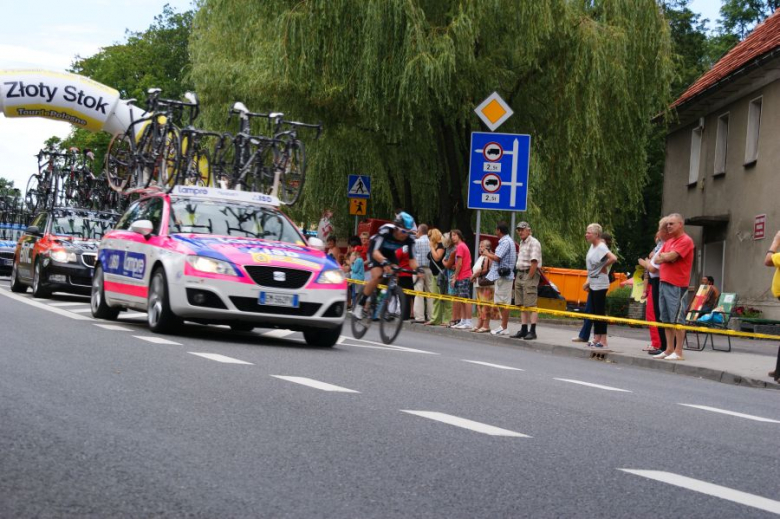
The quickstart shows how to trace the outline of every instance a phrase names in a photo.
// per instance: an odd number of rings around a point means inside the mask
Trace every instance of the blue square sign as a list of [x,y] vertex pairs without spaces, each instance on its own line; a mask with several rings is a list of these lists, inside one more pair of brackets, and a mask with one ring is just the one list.
[[370,198],[370,176],[364,175],[349,175],[348,186],[348,198],[362,198],[366,199]]
[[475,209],[514,211],[527,211],[528,182],[530,159],[530,135],[474,132],[472,134],[469,175],[468,208]]

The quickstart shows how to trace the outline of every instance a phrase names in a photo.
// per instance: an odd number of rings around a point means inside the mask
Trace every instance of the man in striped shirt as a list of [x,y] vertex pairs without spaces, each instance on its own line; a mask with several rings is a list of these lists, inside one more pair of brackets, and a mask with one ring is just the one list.
[[[416,276],[414,290],[420,292],[430,292],[433,284],[433,277],[430,265],[430,244],[428,236],[428,227],[425,223],[418,226],[414,247],[418,265],[423,271]],[[414,301],[414,319],[416,323],[423,323],[433,318],[433,299],[420,296],[415,296]]]

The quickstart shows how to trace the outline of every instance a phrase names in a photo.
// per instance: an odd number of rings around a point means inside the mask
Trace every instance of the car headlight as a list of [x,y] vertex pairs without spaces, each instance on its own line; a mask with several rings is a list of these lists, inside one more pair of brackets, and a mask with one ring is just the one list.
[[343,282],[345,278],[340,270],[336,269],[326,270],[321,273],[317,279],[317,283],[324,284],[339,284]]
[[70,252],[64,249],[54,249],[50,251],[50,255],[51,259],[57,262],[62,263],[75,263],[77,259],[75,252]]
[[236,270],[232,264],[228,262],[211,258],[200,256],[188,256],[186,259],[189,264],[196,270],[207,273],[224,275],[237,276]]

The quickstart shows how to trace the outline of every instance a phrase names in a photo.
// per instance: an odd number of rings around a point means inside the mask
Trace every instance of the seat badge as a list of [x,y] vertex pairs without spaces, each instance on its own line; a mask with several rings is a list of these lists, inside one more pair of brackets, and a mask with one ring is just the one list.
[[274,271],[273,273],[273,277],[274,281],[281,282],[285,282],[286,280],[286,273],[282,271]]

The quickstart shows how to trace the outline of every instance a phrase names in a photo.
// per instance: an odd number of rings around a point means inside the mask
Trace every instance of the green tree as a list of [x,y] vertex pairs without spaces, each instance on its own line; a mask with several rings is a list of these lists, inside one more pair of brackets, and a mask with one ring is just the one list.
[[[193,11],[179,13],[166,4],[161,14],[157,15],[149,28],[139,32],[126,31],[126,42],[105,47],[92,56],[86,57],[77,56],[69,71],[85,76],[119,90],[121,97],[138,99],[138,104],[143,107],[147,88],[158,87],[162,89],[164,97],[179,98],[192,87],[188,79],[189,68],[188,43],[193,17]],[[74,128],[70,135],[59,144],[62,149],[73,147],[94,150],[96,157],[95,164],[101,165],[110,139],[108,134],[90,132],[82,129]]]
[[742,40],[761,22],[774,12],[780,5],[780,0],[722,0],[720,11],[719,25],[715,33],[710,36],[708,40],[706,60],[709,66],[713,65],[738,43]]
[[[500,131],[532,134],[532,160],[528,216],[544,241],[549,259],[560,262],[581,261],[583,227],[592,220],[611,226],[620,218],[623,206],[639,207],[646,178],[646,144],[651,118],[667,105],[673,69],[668,28],[657,4],[650,0],[547,1],[487,0],[466,2],[451,0],[329,0],[297,1],[205,0],[196,14],[190,46],[193,79],[205,107],[205,121],[214,128],[222,127],[226,107],[239,99],[255,110],[280,110],[297,119],[323,122],[326,130],[319,142],[309,144],[310,167],[302,204],[293,211],[301,219],[315,222],[323,206],[337,207],[342,225],[347,226],[345,188],[348,173],[372,174],[371,213],[387,217],[395,207],[405,207],[421,221],[471,231],[473,213],[465,205],[471,131],[483,130],[472,109],[494,90],[510,103],[515,113]],[[489,212],[489,220],[508,216]]]

